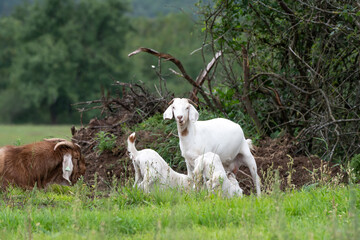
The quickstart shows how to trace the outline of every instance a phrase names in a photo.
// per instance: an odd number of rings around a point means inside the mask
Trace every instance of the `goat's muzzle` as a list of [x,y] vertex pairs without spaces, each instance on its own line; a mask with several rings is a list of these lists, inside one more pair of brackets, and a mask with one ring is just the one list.
[[182,115],[178,116],[177,115],[177,120],[181,126],[184,122],[183,117]]

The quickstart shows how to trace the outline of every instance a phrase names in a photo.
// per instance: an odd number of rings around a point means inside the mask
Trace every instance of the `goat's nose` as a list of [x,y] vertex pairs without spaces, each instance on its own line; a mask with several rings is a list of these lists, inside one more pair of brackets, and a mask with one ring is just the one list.
[[181,115],[176,117],[179,119],[180,120],[184,117]]

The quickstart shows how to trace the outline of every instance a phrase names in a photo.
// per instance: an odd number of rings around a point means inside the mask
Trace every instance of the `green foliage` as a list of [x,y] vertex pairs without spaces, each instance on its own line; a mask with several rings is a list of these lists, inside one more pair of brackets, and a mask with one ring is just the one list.
[[235,109],[238,109],[240,101],[235,97],[236,92],[234,88],[226,87],[228,86],[220,87],[222,86],[217,86],[213,91],[214,96],[217,96],[221,101],[222,106],[224,110],[228,115],[229,113],[229,117],[232,118],[234,117],[233,113]]
[[[126,51],[129,53],[140,47],[148,47],[164,53],[169,53],[181,61],[188,74],[195,79],[204,65],[200,50],[190,56],[190,53],[201,46],[202,42],[200,31],[194,23],[194,20],[188,14],[182,13],[177,14],[170,14],[165,16],[161,16],[155,19],[142,18],[132,19],[132,27],[133,31],[129,32],[126,37]],[[186,82],[184,78],[174,74],[170,70],[170,68],[178,70],[174,64],[169,61],[161,61],[161,66],[160,68],[158,58],[148,54],[141,54],[131,57],[130,61],[131,65],[131,81],[143,81],[147,86],[155,92],[154,85],[159,85],[159,79],[157,72],[161,74],[166,80],[167,88],[178,96],[182,96],[192,89],[192,86]]]
[[[160,15],[167,15],[167,14],[181,11],[188,12],[192,12],[195,4],[198,0],[160,0],[156,1],[148,0],[131,0],[131,16],[136,17],[147,17],[154,18]],[[10,15],[13,9],[16,5],[23,4],[24,0],[3,0],[0,3],[0,16],[6,15]],[[30,3],[35,1],[32,0],[25,0]],[[203,2],[208,2],[207,0]]]
[[70,103],[97,98],[101,87],[108,88],[112,82],[111,77],[118,80],[127,76],[128,70],[122,53],[124,39],[129,27],[128,20],[125,16],[126,6],[123,0],[85,0],[81,1],[65,0],[50,0],[48,1],[37,1],[33,4],[19,6],[11,16],[0,18],[0,50],[0,76],[2,80],[0,92],[0,107],[5,114],[0,115],[0,120],[10,122],[19,122],[31,120],[38,122],[69,122],[79,115],[71,112]]
[[96,151],[98,155],[107,150],[110,151],[116,146],[116,142],[117,138],[118,137],[113,134],[107,132],[101,131],[97,133],[95,139],[98,143],[94,148]]
[[355,181],[359,181],[360,179],[360,154],[357,154],[353,156],[350,161],[350,168],[352,169],[353,173],[355,176]]
[[170,13],[173,13],[181,11],[186,12],[193,12],[193,8],[197,0],[184,0],[178,1],[174,0],[168,1],[170,0],[159,0],[155,1],[149,0],[132,0],[132,15],[136,17],[145,17],[154,18],[158,16],[166,15]]
[[[126,81],[141,81],[152,88],[159,82],[158,77],[155,71],[160,72],[166,80],[168,89],[182,95],[192,87],[188,84],[184,84],[185,80],[169,71],[168,68],[174,68],[173,64],[163,60],[161,70],[158,66],[158,60],[152,56],[144,54],[127,59],[126,55],[141,46],[150,47],[159,51],[172,54],[182,61],[188,73],[195,78],[203,66],[201,52],[190,55],[193,50],[198,49],[202,42],[199,38],[200,32],[195,26],[193,17],[189,14],[173,14],[151,19],[130,17],[128,8],[129,2],[125,0],[82,0],[78,1],[70,0],[51,0],[47,1],[36,1],[30,4],[24,3],[15,8],[10,16],[0,18],[0,107],[3,113],[0,117],[0,122],[11,123],[33,122],[40,123],[68,123],[78,121],[80,115],[71,107],[71,103],[100,99],[100,89],[106,89],[110,92],[112,80]],[[141,1],[142,6],[159,7],[164,8],[164,3]],[[177,5],[183,6],[183,2],[166,3],[165,8],[179,11]],[[84,112],[84,122],[99,112]],[[139,1],[134,1],[135,11],[140,11]],[[149,7],[145,7],[147,12],[151,15]],[[157,66],[153,70],[150,65]],[[190,0],[186,4],[190,4]]]
[[19,146],[22,145],[21,140],[22,139],[17,138],[19,139],[16,139],[13,145],[15,146]]
[[0,16],[6,15],[10,15],[11,12],[15,6],[25,1],[23,0],[2,0],[0,3]]
[[[238,100],[240,109],[247,109],[254,119],[258,118],[266,135],[276,135],[284,131],[301,139],[307,151],[321,155],[328,160],[337,159],[347,160],[359,151],[354,143],[359,141],[359,128],[359,111],[352,111],[360,104],[356,93],[360,91],[357,47],[360,43],[360,31],[358,23],[358,5],[354,2],[332,1],[332,5],[324,5],[319,1],[275,1],[267,0],[259,2],[225,0],[219,0],[214,3],[200,8],[205,30],[214,53],[223,50],[222,65],[214,75],[222,79],[220,85],[230,86],[219,92],[213,80],[213,86],[226,112],[233,106],[238,105],[233,101]],[[324,149],[317,141],[319,137],[324,139],[328,148]],[[249,65],[249,76],[245,76],[244,61]],[[243,103],[245,98],[251,100]]]

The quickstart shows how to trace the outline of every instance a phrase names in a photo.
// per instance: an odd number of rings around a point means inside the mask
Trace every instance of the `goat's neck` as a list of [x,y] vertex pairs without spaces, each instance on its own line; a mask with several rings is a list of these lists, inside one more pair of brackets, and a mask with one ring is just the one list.
[[178,122],[177,125],[178,132],[180,139],[182,139],[186,138],[192,135],[194,131],[194,126],[195,128],[194,124],[189,121],[186,124],[182,125],[181,126]]

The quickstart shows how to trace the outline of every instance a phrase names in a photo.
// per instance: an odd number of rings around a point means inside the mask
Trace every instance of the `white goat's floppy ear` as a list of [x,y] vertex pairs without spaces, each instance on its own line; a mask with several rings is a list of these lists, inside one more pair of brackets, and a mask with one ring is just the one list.
[[199,117],[199,113],[198,112],[195,108],[194,106],[190,105],[189,112],[189,120],[193,122],[196,122],[197,121]]
[[165,111],[163,114],[163,118],[164,120],[168,119],[172,119],[173,117],[172,105],[170,105]]
[[63,178],[66,179],[71,185],[70,177],[73,171],[73,167],[72,158],[71,154],[65,154],[63,157],[62,169],[63,173]]

